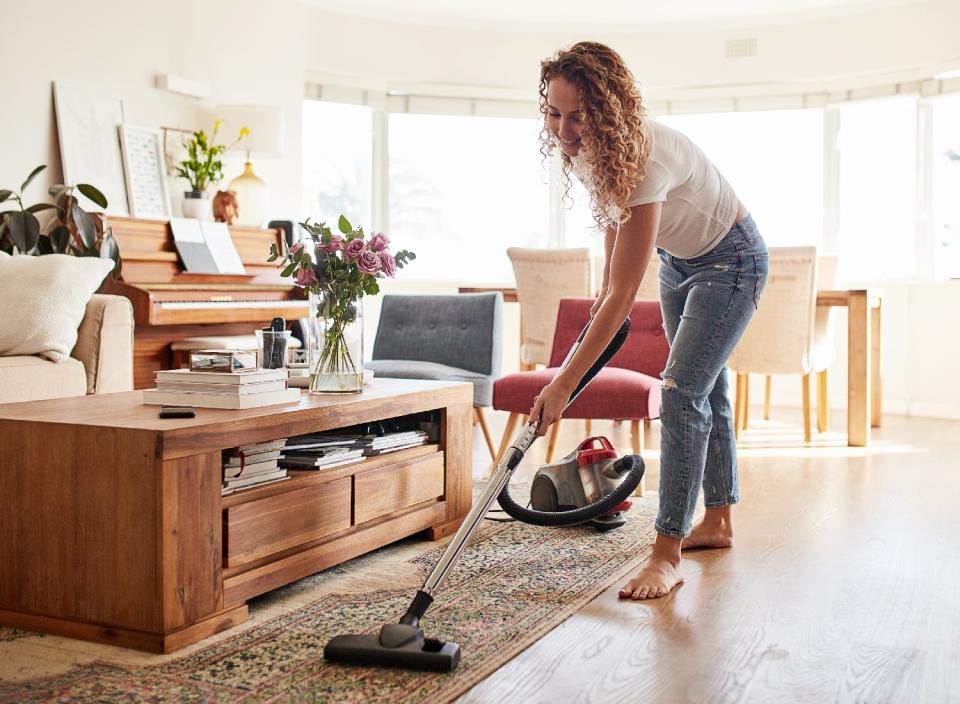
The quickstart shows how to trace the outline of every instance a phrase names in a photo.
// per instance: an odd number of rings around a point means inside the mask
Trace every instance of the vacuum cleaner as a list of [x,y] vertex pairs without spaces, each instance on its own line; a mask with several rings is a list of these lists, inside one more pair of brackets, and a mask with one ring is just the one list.
[[[355,634],[334,636],[324,647],[324,658],[331,661],[366,666],[400,667],[417,670],[450,671],[457,668],[462,651],[457,643],[424,637],[420,622],[442,584],[458,560],[492,504],[498,497],[501,506],[509,515],[524,522],[545,526],[565,526],[612,518],[619,512],[642,479],[644,467],[642,459],[637,454],[590,463],[598,466],[584,486],[584,477],[570,477],[571,455],[555,465],[543,467],[534,481],[540,487],[532,490],[531,508],[522,507],[511,499],[507,485],[526,452],[536,439],[540,421],[540,417],[527,420],[499,462],[493,475],[429,576],[398,623],[384,624],[377,634]],[[627,318],[606,348],[580,381],[567,402],[567,408],[623,345],[629,331],[631,321]],[[580,345],[589,328],[589,321],[559,368],[564,370]],[[588,496],[597,499],[583,506]],[[575,488],[580,483],[580,494]]]

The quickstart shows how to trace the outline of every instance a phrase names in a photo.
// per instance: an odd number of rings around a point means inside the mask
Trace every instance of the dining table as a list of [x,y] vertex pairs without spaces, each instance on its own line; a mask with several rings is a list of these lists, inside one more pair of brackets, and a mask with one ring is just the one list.
[[[847,309],[847,445],[853,447],[866,447],[870,444],[871,428],[880,426],[882,413],[882,295],[877,289],[852,289],[821,290],[817,292],[816,305],[823,308],[842,307]],[[461,286],[458,293],[479,293],[500,292],[505,303],[519,303],[516,288],[507,286]]]

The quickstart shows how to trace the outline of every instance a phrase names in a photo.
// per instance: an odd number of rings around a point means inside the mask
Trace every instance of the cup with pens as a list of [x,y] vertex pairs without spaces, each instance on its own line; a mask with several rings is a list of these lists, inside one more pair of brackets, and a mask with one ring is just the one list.
[[271,322],[270,326],[256,330],[258,345],[258,367],[265,369],[276,369],[285,368],[288,342],[292,334],[286,327],[286,321],[281,317],[275,317]]

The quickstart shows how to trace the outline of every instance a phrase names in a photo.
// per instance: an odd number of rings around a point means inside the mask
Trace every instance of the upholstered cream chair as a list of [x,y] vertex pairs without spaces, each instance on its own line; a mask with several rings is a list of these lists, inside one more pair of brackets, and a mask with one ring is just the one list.
[[[819,432],[824,432],[828,429],[830,420],[829,382],[828,371],[835,361],[836,355],[835,341],[836,307],[816,307],[815,315],[812,360],[813,368],[817,375],[817,428]],[[840,258],[836,255],[824,255],[817,258],[817,291],[834,290],[839,287],[838,263]],[[764,408],[764,419],[770,420],[771,376],[766,374],[765,381]]]
[[815,247],[770,247],[769,274],[759,307],[729,361],[728,366],[737,373],[737,388],[735,410],[735,430],[738,436],[741,429],[745,427],[748,398],[747,374],[800,374],[802,378],[804,431],[805,443],[810,441],[810,409],[809,374],[815,370],[814,349],[814,328],[816,301],[817,256]]
[[534,249],[510,247],[507,251],[515,273],[517,298],[520,305],[521,325],[520,370],[534,369],[538,365],[548,366],[550,358],[560,299],[566,297],[590,297],[593,293],[591,282],[591,256],[589,248],[559,249]]

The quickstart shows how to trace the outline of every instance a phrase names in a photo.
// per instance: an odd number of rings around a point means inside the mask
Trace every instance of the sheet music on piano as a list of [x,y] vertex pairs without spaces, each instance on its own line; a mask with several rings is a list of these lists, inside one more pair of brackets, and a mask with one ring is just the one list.
[[192,273],[231,274],[246,274],[244,267],[225,223],[208,222],[187,218],[171,218],[170,224],[175,246],[184,264],[185,270]]

